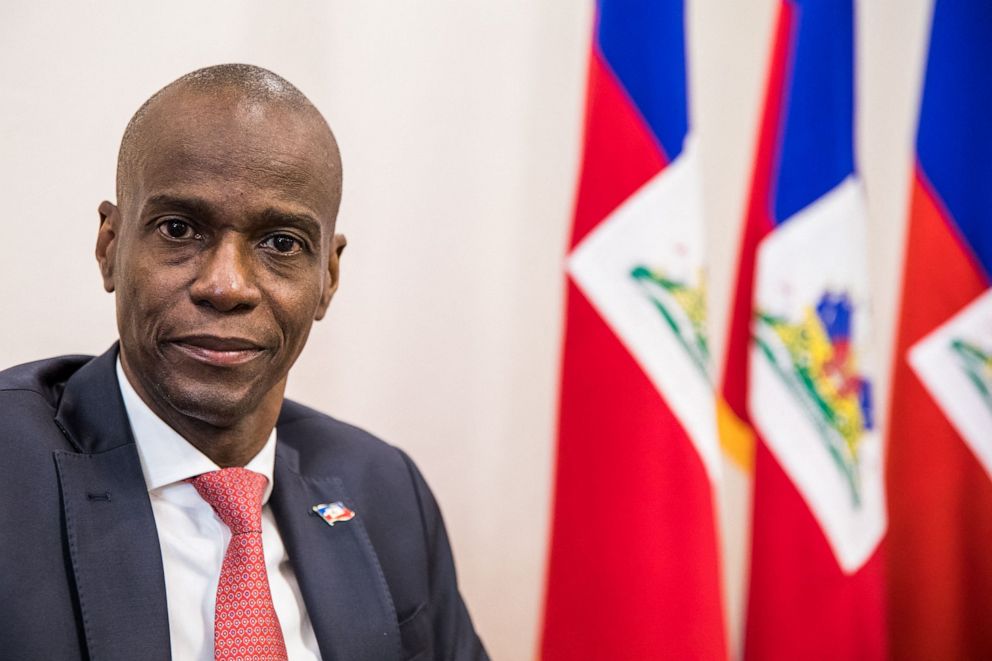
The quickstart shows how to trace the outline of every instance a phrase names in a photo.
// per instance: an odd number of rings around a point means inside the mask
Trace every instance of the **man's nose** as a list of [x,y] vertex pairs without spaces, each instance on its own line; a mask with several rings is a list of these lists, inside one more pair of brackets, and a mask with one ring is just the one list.
[[251,309],[258,305],[261,299],[261,293],[256,285],[252,251],[246,242],[235,236],[223,236],[206,251],[195,280],[189,289],[194,304],[208,306],[220,312],[228,312]]

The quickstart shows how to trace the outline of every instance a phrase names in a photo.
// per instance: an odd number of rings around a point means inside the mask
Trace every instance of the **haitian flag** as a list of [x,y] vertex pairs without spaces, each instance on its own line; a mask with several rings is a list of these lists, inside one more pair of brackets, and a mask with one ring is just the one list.
[[889,547],[898,550],[889,560],[890,631],[894,657],[909,659],[992,659],[992,400],[992,135],[992,5],[986,0],[936,0],[919,124],[893,383],[887,473],[890,514]]
[[881,442],[876,432],[870,362],[865,201],[854,153],[854,23],[852,0],[784,0],[780,6],[747,217],[739,258],[737,283],[722,392],[730,409],[756,432],[751,567],[744,656],[757,659],[880,658],[885,656],[883,579],[879,544],[886,530]]
[[715,489],[720,463],[705,325],[703,222],[696,147],[688,123],[683,5],[681,0],[600,1],[591,49],[583,162],[567,263],[567,315],[563,355],[557,470],[541,654],[546,659],[634,659],[667,658],[726,659],[727,654],[715,513]]

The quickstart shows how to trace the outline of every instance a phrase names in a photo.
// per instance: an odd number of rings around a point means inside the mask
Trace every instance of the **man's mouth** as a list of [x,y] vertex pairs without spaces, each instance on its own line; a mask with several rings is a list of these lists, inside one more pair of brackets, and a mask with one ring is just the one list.
[[260,356],[265,351],[264,347],[252,341],[243,338],[202,335],[188,336],[170,340],[169,344],[196,361],[215,366],[234,366],[246,363]]

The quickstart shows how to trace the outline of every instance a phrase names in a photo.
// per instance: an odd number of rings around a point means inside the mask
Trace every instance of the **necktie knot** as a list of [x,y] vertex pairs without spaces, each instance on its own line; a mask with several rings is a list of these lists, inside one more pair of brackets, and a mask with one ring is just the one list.
[[229,528],[232,534],[261,533],[261,523],[262,501],[268,480],[264,475],[239,467],[230,467],[202,474],[189,480],[201,496],[214,510],[218,516]]

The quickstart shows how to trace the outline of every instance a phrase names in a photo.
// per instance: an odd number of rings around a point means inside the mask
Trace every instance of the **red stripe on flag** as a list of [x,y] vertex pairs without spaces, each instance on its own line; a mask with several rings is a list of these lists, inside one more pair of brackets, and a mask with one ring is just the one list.
[[987,285],[970,252],[963,245],[920,172],[915,174],[893,381],[887,471],[890,548],[899,549],[889,557],[889,618],[893,657],[903,659],[955,659],[992,658],[992,627],[989,623],[992,596],[992,481],[931,397],[905,359],[910,348],[986,289]]
[[803,498],[763,442],[756,447],[752,560],[744,658],[765,660],[824,659],[883,659],[886,654],[884,615],[883,542],[868,561],[852,576],[843,573],[822,531]]
[[583,163],[577,200],[570,250],[574,247],[618,206],[666,165],[666,161],[649,128],[603,59],[601,53],[594,47],[590,63]]
[[771,204],[771,180],[776,161],[782,129],[782,104],[788,58],[792,43],[793,13],[790,2],[783,2],[780,6],[758,145],[746,222],[739,252],[736,290],[732,307],[722,391],[726,401],[739,418],[749,422],[746,406],[749,371],[748,360],[752,314],[754,273],[757,249],[760,242],[773,228]]
[[713,501],[709,479],[692,443],[644,372],[574,284],[569,283],[559,433],[558,465],[542,652],[543,659],[726,659]]

